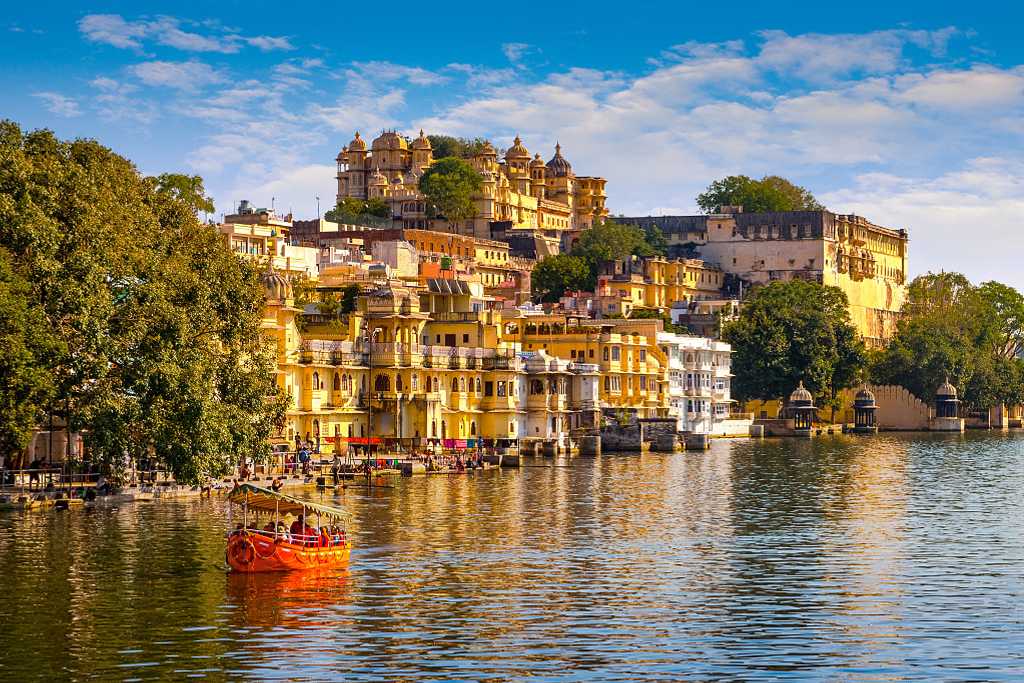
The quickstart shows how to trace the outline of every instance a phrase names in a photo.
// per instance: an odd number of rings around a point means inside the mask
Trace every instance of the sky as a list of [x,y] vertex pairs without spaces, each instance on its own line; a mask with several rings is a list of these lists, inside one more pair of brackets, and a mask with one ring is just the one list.
[[577,174],[608,177],[608,204],[614,215],[696,213],[695,196],[713,180],[731,174],[780,174],[811,190],[830,209],[910,231],[910,274],[956,269],[977,282],[995,279],[1023,289],[1024,206],[1024,2],[777,2],[497,3],[265,3],[56,2],[40,0],[5,7],[0,45],[0,114],[27,129],[50,128],[63,138],[93,137],[134,161],[142,173],[179,172],[202,175],[221,215],[243,199],[308,218],[332,206],[336,190],[334,157],[358,130],[369,141],[384,129],[488,138],[503,148],[519,133],[528,148],[549,160],[558,141]]

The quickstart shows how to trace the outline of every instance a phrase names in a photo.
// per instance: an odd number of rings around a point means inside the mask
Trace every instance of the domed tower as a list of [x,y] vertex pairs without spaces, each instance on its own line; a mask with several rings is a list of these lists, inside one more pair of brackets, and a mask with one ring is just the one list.
[[506,166],[510,176],[525,175],[529,174],[529,164],[532,156],[522,143],[518,135],[514,138],[513,145],[506,152],[505,156]]
[[855,413],[854,433],[863,434],[872,434],[877,433],[878,429],[876,421],[876,412],[877,408],[876,401],[874,394],[865,385],[856,393],[854,401],[854,415]]
[[560,143],[556,143],[554,156],[547,162],[547,168],[550,176],[557,178],[571,178],[575,176],[570,163],[562,156]]
[[816,408],[813,403],[813,396],[804,386],[801,379],[798,386],[791,394],[787,406],[794,423],[794,431],[797,436],[807,436],[811,435]]
[[421,171],[427,168],[433,162],[432,151],[432,146],[429,140],[425,135],[422,129],[419,132],[419,137],[411,144],[412,154],[412,168]]
[[357,130],[352,141],[344,148],[337,158],[339,179],[337,200],[347,197],[366,198],[366,178],[368,169],[367,162],[368,157],[366,144]]
[[532,190],[532,194],[539,199],[545,199],[546,193],[546,169],[545,164],[538,152],[530,163],[530,171]]
[[957,389],[949,381],[948,376],[944,382],[938,389],[936,393],[936,417],[943,418],[959,418],[959,402]]
[[498,171],[497,153],[494,147],[489,141],[485,141],[479,150],[473,156],[471,160],[471,164],[479,173],[490,172],[495,175]]
[[410,163],[409,146],[405,139],[396,132],[397,131],[385,131],[373,141],[371,147],[374,165],[385,172],[394,171],[403,171]]
[[289,306],[292,304],[293,296],[293,290],[291,285],[287,278],[276,272],[268,261],[267,268],[261,276],[261,284],[263,285],[265,297],[268,305]]

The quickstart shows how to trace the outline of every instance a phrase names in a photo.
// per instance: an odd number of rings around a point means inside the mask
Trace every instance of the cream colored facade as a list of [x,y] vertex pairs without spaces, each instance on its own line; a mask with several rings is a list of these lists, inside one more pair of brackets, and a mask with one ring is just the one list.
[[644,227],[656,225],[664,232],[671,249],[696,250],[703,259],[749,284],[764,284],[775,280],[806,279],[838,287],[847,295],[851,320],[869,346],[881,346],[894,334],[897,319],[905,300],[908,236],[906,230],[881,227],[861,216],[837,214],[827,211],[808,211],[744,213],[741,207],[724,207],[729,213],[695,216],[656,216],[623,218],[618,220]]
[[488,141],[477,155],[467,160],[483,177],[483,189],[475,199],[477,214],[474,218],[455,225],[428,217],[426,202],[418,189],[419,178],[434,161],[431,144],[423,132],[411,142],[394,131],[385,131],[373,141],[369,149],[359,133],[337,156],[338,201],[346,197],[365,199],[380,198],[390,203],[396,221],[404,228],[428,228],[486,238],[491,238],[490,223],[501,222],[512,228],[537,229],[556,237],[565,232],[583,229],[607,215],[605,179],[593,176],[577,176],[557,145],[553,156],[546,164],[538,154],[532,156],[517,136],[500,162],[495,148]]
[[797,278],[813,280],[842,289],[848,298],[851,320],[869,346],[881,346],[894,334],[896,321],[905,300],[905,286],[907,278],[907,231],[881,227],[860,216],[835,214],[825,211],[755,214],[714,215],[707,218],[707,241],[698,248],[705,259],[718,263],[726,271],[756,284]]

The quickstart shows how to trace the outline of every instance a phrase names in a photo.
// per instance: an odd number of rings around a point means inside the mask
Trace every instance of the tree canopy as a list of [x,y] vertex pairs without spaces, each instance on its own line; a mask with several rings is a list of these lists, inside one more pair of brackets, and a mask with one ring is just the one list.
[[446,218],[450,223],[471,218],[476,215],[476,207],[472,197],[480,192],[482,187],[482,179],[479,173],[466,162],[459,158],[449,156],[435,161],[419,179],[419,188],[427,200],[430,215]]
[[713,182],[696,199],[698,206],[706,213],[713,213],[720,210],[722,206],[742,206],[745,212],[762,212],[812,210],[819,210],[824,208],[808,190],[779,176],[766,176],[758,180],[742,175],[733,175]]
[[472,139],[442,135],[428,135],[427,138],[431,144],[433,157],[437,159],[448,157],[455,157],[465,159],[473,157],[482,150],[487,141],[480,137]]
[[195,482],[224,473],[242,455],[261,457],[269,451],[268,439],[283,418],[285,400],[274,383],[276,351],[260,330],[264,301],[258,268],[235,257],[214,227],[201,224],[196,217],[202,182],[181,184],[175,175],[144,179],[130,162],[91,140],[60,141],[49,131],[22,132],[16,124],[3,121],[0,125],[0,243],[7,249],[0,261],[1,286],[11,294],[0,312],[0,336],[20,349],[10,361],[17,382],[0,385],[0,406],[19,404],[24,413],[3,417],[4,445],[13,449],[24,443],[29,423],[40,424],[46,415],[58,415],[83,434],[89,454],[116,474],[124,471],[128,458],[154,456],[164,462],[181,482]]
[[908,286],[906,303],[894,338],[886,348],[874,357],[871,370],[873,380],[879,383],[901,385],[926,402],[930,402],[940,384],[948,378],[960,391],[960,397],[969,408],[986,409],[1001,403],[1014,405],[1024,402],[1024,366],[1018,356],[1024,336],[1024,297],[1011,287],[995,282],[974,286],[962,273],[927,273],[914,279]]
[[156,177],[147,179],[157,192],[166,193],[190,206],[194,212],[214,213],[215,208],[211,197],[206,196],[203,180],[200,176],[170,173],[163,173]]
[[324,216],[326,220],[337,223],[361,225],[365,224],[376,225],[381,223],[381,219],[391,219],[391,207],[386,201],[380,198],[365,200],[353,197],[343,197],[337,204],[335,208],[326,212]]
[[553,255],[538,262],[531,273],[531,282],[532,294],[535,299],[542,302],[556,302],[567,291],[586,290],[591,276],[589,265],[581,257],[565,254]]
[[816,396],[834,404],[838,392],[855,384],[866,362],[864,346],[849,318],[847,296],[838,288],[802,280],[772,282],[753,290],[741,309],[738,319],[725,325],[722,337],[734,347],[732,394],[741,400],[787,398],[800,381]]

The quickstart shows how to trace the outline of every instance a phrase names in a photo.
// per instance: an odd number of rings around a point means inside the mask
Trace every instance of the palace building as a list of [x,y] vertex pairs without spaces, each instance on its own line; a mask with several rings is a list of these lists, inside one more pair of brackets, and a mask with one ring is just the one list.
[[395,131],[385,131],[368,146],[357,131],[353,139],[337,156],[337,198],[382,199],[390,204],[395,227],[432,229],[491,239],[493,226],[503,230],[522,228],[540,231],[552,237],[585,229],[608,214],[604,178],[593,176],[577,176],[557,143],[553,156],[545,163],[539,154],[531,155],[518,136],[500,160],[497,150],[488,141],[467,162],[482,175],[483,189],[475,199],[478,215],[454,225],[430,216],[425,199],[418,189],[419,178],[434,161],[432,145],[421,129],[419,136],[411,142]]
[[723,207],[727,212],[702,216],[631,217],[617,220],[642,226],[657,225],[665,234],[670,246],[686,244],[687,250],[696,251],[704,259],[749,285],[765,284],[776,280],[805,279],[840,288],[847,295],[851,320],[868,346],[881,347],[895,332],[896,321],[905,300],[908,236],[906,230],[879,226],[861,216],[836,214],[827,210],[808,211],[744,213],[741,207]]

